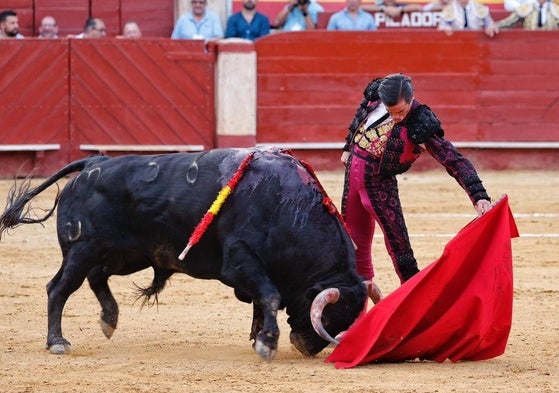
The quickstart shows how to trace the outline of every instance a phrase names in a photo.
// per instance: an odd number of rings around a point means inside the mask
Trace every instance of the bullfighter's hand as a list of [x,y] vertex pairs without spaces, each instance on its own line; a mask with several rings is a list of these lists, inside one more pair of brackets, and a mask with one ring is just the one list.
[[478,214],[478,216],[482,216],[490,210],[491,210],[493,206],[490,201],[482,199],[482,200],[477,201],[475,205],[474,206]]
[[341,162],[345,165],[347,165],[347,162],[349,158],[350,154],[351,153],[347,151],[343,151],[342,155],[341,156]]

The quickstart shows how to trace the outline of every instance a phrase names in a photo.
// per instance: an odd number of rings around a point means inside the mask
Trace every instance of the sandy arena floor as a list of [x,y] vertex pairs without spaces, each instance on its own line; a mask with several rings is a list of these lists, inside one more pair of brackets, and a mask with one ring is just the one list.
[[[100,308],[87,283],[69,298],[63,317],[63,331],[74,347],[72,355],[55,357],[43,348],[46,338],[46,284],[59,268],[61,258],[56,239],[54,218],[41,225],[28,225],[14,230],[0,242],[0,336],[5,340],[0,355],[0,392],[352,392],[539,392],[559,392],[559,258],[559,172],[486,171],[479,173],[493,198],[507,193],[521,236],[513,241],[515,291],[513,324],[506,352],[502,356],[488,361],[455,363],[411,362],[395,364],[372,364],[347,370],[338,370],[323,361],[332,349],[328,348],[314,358],[305,358],[289,344],[289,331],[284,311],[279,316],[281,333],[278,355],[273,362],[262,361],[253,351],[249,340],[252,306],[236,301],[231,289],[218,282],[197,280],[176,274],[160,296],[159,306],[141,308],[134,295],[134,283],[145,285],[151,282],[151,269],[126,277],[112,277],[109,283],[120,306],[119,326],[111,340],[104,339],[98,322]],[[442,170],[422,173],[412,171],[400,178],[401,193],[413,246],[422,267],[436,259],[452,236],[475,216],[465,192]],[[386,294],[395,289],[398,284],[380,237],[376,238],[374,247],[378,283]],[[339,172],[319,172],[318,176],[338,207],[343,174]],[[55,189],[51,189],[39,198],[40,206],[51,207]],[[3,199],[12,183],[0,180],[0,194]]]

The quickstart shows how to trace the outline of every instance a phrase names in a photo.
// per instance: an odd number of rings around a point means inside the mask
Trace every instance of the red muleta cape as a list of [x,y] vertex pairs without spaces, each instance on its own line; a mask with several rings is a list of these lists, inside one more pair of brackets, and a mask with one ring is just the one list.
[[333,362],[337,368],[347,368],[372,362],[395,362],[418,359],[442,362],[448,359],[452,361],[490,359],[504,353],[510,330],[512,318],[513,288],[511,238],[519,236],[515,221],[508,204],[508,197],[504,196],[489,212],[466,225],[446,246],[441,257],[425,268],[359,318],[342,337],[341,342],[327,358],[325,362]]

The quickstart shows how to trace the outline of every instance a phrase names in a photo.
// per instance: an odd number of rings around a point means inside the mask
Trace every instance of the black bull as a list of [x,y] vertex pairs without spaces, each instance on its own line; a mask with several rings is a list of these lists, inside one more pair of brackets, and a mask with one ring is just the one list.
[[[286,309],[291,330],[290,340],[301,353],[308,356],[316,355],[329,344],[314,331],[310,316],[313,300],[330,288],[337,288],[338,301],[323,310],[319,317],[325,337],[334,336],[348,328],[362,310],[367,292],[355,270],[355,258],[351,240],[336,214],[326,208],[324,193],[314,174],[292,156],[277,150],[217,149],[198,153],[116,157],[94,156],[73,162],[32,190],[27,181],[11,190],[6,210],[0,218],[0,235],[18,224],[40,222],[49,218],[57,205],[57,234],[63,257],[61,268],[48,284],[48,331],[46,347],[53,353],[62,354],[71,352],[70,343],[62,336],[61,321],[63,309],[68,297],[81,286],[86,277],[101,306],[101,325],[104,333],[109,339],[118,324],[118,306],[108,285],[108,276],[130,274],[151,266],[155,272],[151,286],[139,290],[146,300],[155,299],[171,275],[178,271],[200,279],[216,279],[233,288],[237,298],[253,305],[253,318],[250,336],[255,350],[263,359],[273,359],[277,350],[279,331],[276,318],[278,309]],[[183,260],[178,259],[187,240],[221,190],[237,172],[239,165],[249,154],[253,156],[236,187],[225,201],[213,220]],[[29,203],[34,197],[65,176],[76,171],[81,172],[70,181],[56,199],[55,206],[42,217],[31,217]]]

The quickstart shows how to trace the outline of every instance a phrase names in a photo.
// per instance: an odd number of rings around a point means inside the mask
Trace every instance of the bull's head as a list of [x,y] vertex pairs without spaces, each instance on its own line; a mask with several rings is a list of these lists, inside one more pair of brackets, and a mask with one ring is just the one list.
[[[295,325],[290,335],[290,339],[293,345],[302,353],[307,356],[312,356],[318,353],[331,343],[338,344],[337,339],[333,338],[343,331],[347,330],[364,309],[366,294],[366,288],[363,284],[352,287],[329,288],[319,291],[313,288],[308,295],[311,296],[312,304],[307,320],[312,327],[307,325],[309,329],[296,329]],[[329,302],[331,306],[325,307]]]

